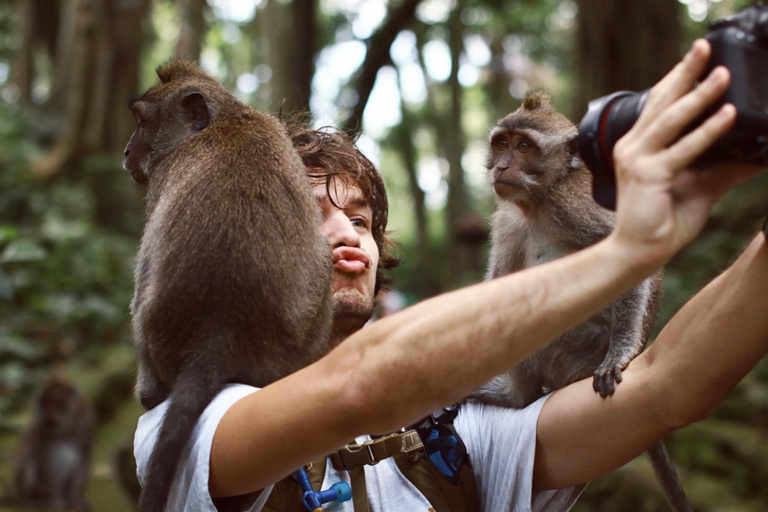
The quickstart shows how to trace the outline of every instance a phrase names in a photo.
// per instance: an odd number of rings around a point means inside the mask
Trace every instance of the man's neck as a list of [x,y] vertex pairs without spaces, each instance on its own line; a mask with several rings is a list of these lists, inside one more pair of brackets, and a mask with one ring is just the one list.
[[359,318],[351,317],[336,317],[334,320],[329,342],[329,348],[331,349],[336,347],[340,343],[363,327],[367,321]]

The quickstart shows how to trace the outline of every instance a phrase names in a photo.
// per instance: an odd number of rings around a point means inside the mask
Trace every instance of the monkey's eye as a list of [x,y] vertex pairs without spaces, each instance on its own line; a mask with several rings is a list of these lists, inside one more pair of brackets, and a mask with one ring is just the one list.
[[509,147],[509,143],[508,139],[504,138],[500,138],[495,141],[495,143],[496,149],[500,151],[506,151]]
[[531,143],[527,140],[521,140],[517,145],[517,149],[520,151],[524,152],[529,151],[533,147]]

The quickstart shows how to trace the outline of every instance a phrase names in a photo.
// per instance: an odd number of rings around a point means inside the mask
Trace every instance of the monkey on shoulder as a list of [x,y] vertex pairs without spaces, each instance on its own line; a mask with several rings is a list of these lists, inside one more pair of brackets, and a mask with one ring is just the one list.
[[[493,217],[491,236],[492,241],[487,279],[494,278],[553,260],[593,245],[608,236],[614,225],[614,213],[597,205],[592,196],[591,175],[577,153],[577,127],[553,108],[546,93],[534,92],[527,95],[519,109],[499,121],[490,133],[487,167],[496,196],[497,208]],[[594,390],[604,397],[613,393],[622,379],[622,371],[644,348],[654,323],[661,296],[661,271],[614,301],[601,312],[552,341],[535,353],[492,380],[470,397],[506,407],[523,408],[547,393],[592,376]],[[663,441],[658,441],[648,452],[654,472],[674,512],[690,512],[691,508]]]
[[313,362],[326,352],[332,317],[331,275],[332,255],[320,228],[320,214],[304,166],[280,120],[244,105],[195,63],[180,60],[169,62],[156,70],[161,81],[129,104],[138,125],[126,147],[124,165],[136,181],[146,185],[146,220],[136,264],[134,297],[131,306],[138,369],[136,395],[148,410],[167,400],[168,408],[143,481],[139,510],[146,512],[164,510],[180,455],[200,414],[226,383],[242,383],[261,388]]
[[[614,213],[598,205],[591,196],[591,174],[579,157],[576,143],[577,127],[554,109],[545,92],[528,93],[520,108],[499,121],[491,131],[486,165],[496,197],[497,208],[493,216],[491,236],[492,241],[487,278],[494,278],[555,259],[588,247],[608,236],[614,226]],[[615,385],[621,381],[621,371],[643,350],[653,325],[661,294],[661,273],[658,273],[615,301],[606,309],[560,337],[485,386],[479,393],[483,400],[513,407],[524,407],[549,392],[592,375],[594,389],[604,397],[614,392]]]

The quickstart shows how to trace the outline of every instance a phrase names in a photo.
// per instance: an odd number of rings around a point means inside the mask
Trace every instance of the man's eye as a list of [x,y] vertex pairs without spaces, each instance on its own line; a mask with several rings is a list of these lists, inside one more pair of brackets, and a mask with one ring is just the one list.
[[361,228],[367,228],[368,223],[365,219],[361,218],[352,218],[350,220],[353,226]]

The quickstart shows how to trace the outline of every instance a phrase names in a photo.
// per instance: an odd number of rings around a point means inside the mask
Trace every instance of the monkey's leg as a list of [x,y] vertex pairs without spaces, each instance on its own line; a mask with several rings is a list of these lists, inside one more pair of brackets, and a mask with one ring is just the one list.
[[523,363],[496,377],[468,397],[495,405],[512,408],[523,408],[542,396],[541,383],[537,376],[528,372]]
[[152,368],[146,348],[146,342],[137,343],[137,370],[136,389],[135,394],[144,408],[150,410],[165,400],[169,395],[170,391],[160,380]]
[[648,333],[644,328],[644,322],[647,305],[647,300],[651,293],[649,280],[646,280],[637,287],[618,299],[610,306],[611,310],[610,340],[608,351],[603,361],[594,372],[593,388],[603,397],[613,394],[615,390],[615,386],[622,381],[621,373],[627,366],[643,349],[647,340]]

